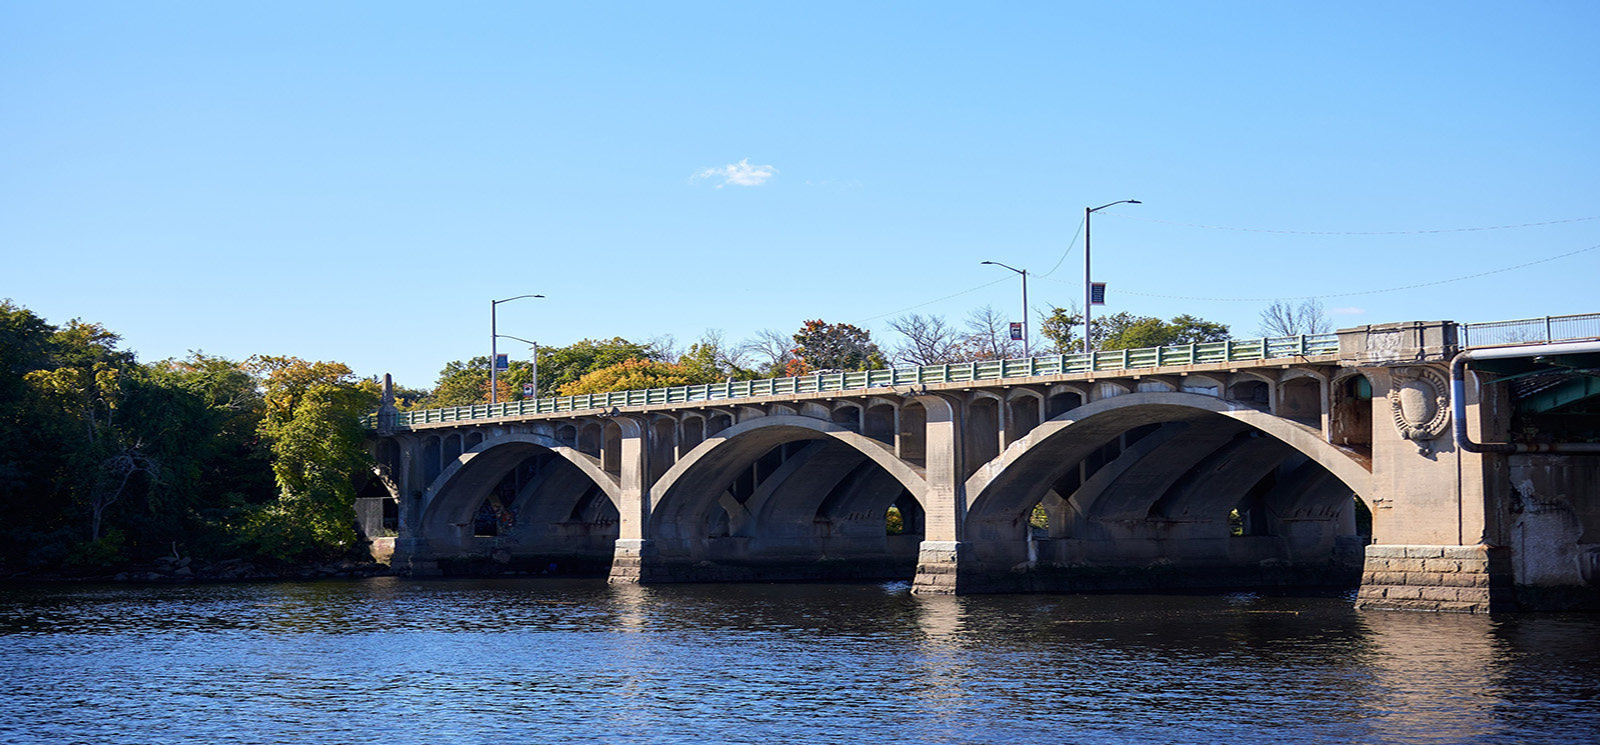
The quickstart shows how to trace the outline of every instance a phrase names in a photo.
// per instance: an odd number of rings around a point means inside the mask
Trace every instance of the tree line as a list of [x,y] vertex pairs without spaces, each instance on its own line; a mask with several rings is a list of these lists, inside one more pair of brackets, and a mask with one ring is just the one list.
[[[888,322],[900,339],[884,347],[874,340],[869,331],[850,324],[807,319],[793,334],[766,330],[745,341],[731,342],[718,330],[712,329],[681,351],[670,336],[639,343],[620,338],[588,339],[563,347],[538,347],[536,361],[510,360],[509,368],[497,373],[494,400],[506,401],[802,375],[820,371],[858,371],[898,364],[923,366],[1082,351],[1082,312],[1053,306],[1038,315],[1039,341],[1028,348],[1010,336],[1010,320],[990,306],[973,309],[959,325],[937,315],[905,314]],[[1184,313],[1167,320],[1123,311],[1092,318],[1090,328],[1092,347],[1100,351],[1222,341],[1231,338],[1229,326]],[[448,362],[432,389],[398,389],[396,402],[402,410],[480,404],[490,400],[487,356]],[[1320,304],[1313,299],[1294,304],[1278,300],[1261,312],[1261,336],[1287,336],[1327,332],[1331,327]]]
[[119,349],[120,337],[104,326],[75,319],[57,327],[7,299],[0,302],[0,577],[41,570],[102,568],[172,554],[208,559],[236,557],[294,562],[337,558],[358,546],[352,518],[357,479],[371,472],[360,418],[378,405],[379,387],[341,364],[263,355],[239,362],[195,352],[188,357],[141,364],[131,351]]

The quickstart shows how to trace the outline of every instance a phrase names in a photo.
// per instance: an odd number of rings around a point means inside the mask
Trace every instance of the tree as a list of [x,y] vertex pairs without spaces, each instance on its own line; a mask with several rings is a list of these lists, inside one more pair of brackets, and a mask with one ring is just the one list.
[[630,390],[671,387],[719,382],[726,379],[714,371],[677,363],[668,363],[657,360],[631,359],[618,364],[591,372],[578,380],[560,387],[559,395],[568,396]]
[[757,366],[758,373],[764,377],[779,377],[786,374],[796,360],[794,341],[792,337],[770,329],[764,329],[758,333],[757,337],[746,342],[744,346],[750,353],[764,359]]
[[962,342],[961,355],[965,360],[1000,360],[1024,357],[1027,353],[1020,339],[1015,341],[1010,338],[1009,322],[1006,316],[988,305],[970,312],[966,322],[968,333]]
[[1330,333],[1333,329],[1319,300],[1315,298],[1307,298],[1296,304],[1291,304],[1287,301],[1279,300],[1274,301],[1261,312],[1259,332],[1263,337],[1278,337]]
[[1188,314],[1177,316],[1166,322],[1154,317],[1140,316],[1123,311],[1103,318],[1105,336],[1096,344],[1100,350],[1130,349],[1220,341],[1230,338],[1227,325],[1207,321]]
[[134,476],[142,473],[154,479],[160,473],[160,462],[144,449],[144,443],[117,419],[128,375],[135,368],[132,354],[114,349],[120,337],[98,324],[86,324],[76,318],[50,337],[55,367],[30,371],[23,376],[41,404],[52,410],[49,419],[68,427],[59,433],[68,467],[57,478],[88,510],[88,540],[99,543],[106,510],[122,498]]
[[1040,325],[1041,335],[1051,342],[1052,352],[1058,354],[1069,354],[1083,351],[1081,338],[1076,335],[1083,327],[1083,314],[1075,308],[1067,309],[1052,306],[1050,313],[1042,317]]
[[693,370],[697,376],[720,380],[745,380],[759,377],[755,371],[748,369],[746,360],[747,346],[730,346],[719,329],[708,329],[699,341],[690,345],[689,349],[678,359],[678,363]]
[[[1184,313],[1167,321],[1123,311],[1097,317],[1091,320],[1091,340],[1093,348],[1104,351],[1220,341],[1230,338],[1229,327]],[[1082,352],[1082,340],[1076,335],[1082,328],[1082,314],[1076,311],[1055,307],[1042,324],[1042,334],[1052,341],[1057,353]]]
[[961,338],[958,332],[941,317],[935,315],[925,316],[913,313],[890,320],[890,326],[906,338],[906,342],[895,350],[894,357],[898,361],[917,366],[935,365],[961,361]]
[[794,334],[795,353],[800,363],[798,373],[829,369],[846,370],[864,370],[884,366],[886,362],[881,350],[871,341],[869,332],[849,324],[830,324],[820,320],[811,320],[804,323],[799,331]]
[[373,467],[365,448],[361,418],[378,405],[379,387],[372,380],[358,380],[343,363],[309,362],[293,357],[257,357],[251,362],[263,385],[266,415],[259,430],[269,443],[273,457],[272,472],[280,491],[276,501],[254,512],[249,523],[247,539],[261,552],[284,560],[328,555],[352,546],[356,537],[352,524],[356,477]]
[[1168,323],[1172,336],[1165,344],[1195,344],[1222,341],[1231,338],[1230,328],[1225,324],[1207,321],[1188,314],[1182,314],[1171,319]]
[[663,351],[651,343],[638,344],[619,337],[606,340],[585,340],[563,347],[541,347],[538,351],[539,395],[544,396],[550,395],[594,371],[620,364],[631,359],[666,361]]

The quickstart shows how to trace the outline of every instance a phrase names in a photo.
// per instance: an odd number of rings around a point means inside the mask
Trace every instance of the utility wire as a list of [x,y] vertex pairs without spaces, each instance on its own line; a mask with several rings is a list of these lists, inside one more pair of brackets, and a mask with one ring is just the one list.
[[998,279],[940,298],[921,303],[898,310],[862,319],[855,323],[864,324],[870,321],[912,310],[973,292],[1012,279],[1008,276],[1004,276]]
[[[1216,302],[1267,302],[1279,300],[1298,300],[1345,297],[1386,293],[1452,283],[1511,271],[1549,262],[1600,249],[1600,244],[1566,253],[1520,264],[1447,279],[1409,285],[1380,289],[1290,297],[1231,298],[1187,296],[1139,292],[1128,290],[1118,290],[1119,293],[1138,296]],[[1066,284],[1070,284],[1061,280],[1050,280]]]
[[1037,276],[1042,277],[1048,277],[1060,268],[1072,251],[1081,235],[1084,227],[1084,220],[1080,219],[1080,223],[1074,236],[1068,245],[1060,260],[1049,271]]
[[1570,223],[1600,219],[1600,216],[1594,216],[1542,222],[1508,225],[1443,229],[1396,231],[1307,231],[1233,227],[1176,222],[1136,216],[1128,213],[1118,212],[1109,212],[1104,214],[1138,221],[1188,227],[1245,232],[1308,235],[1363,236],[1408,235],[1467,232],[1512,229]]
[[[900,310],[882,314],[859,320],[857,324],[862,324],[885,317],[895,315],[973,292],[1008,280],[1010,277],[1001,277],[1000,279],[940,298],[904,308]],[[1033,275],[1039,278],[1047,278],[1057,270],[1071,253],[1082,233],[1084,224],[1081,219],[1078,228],[1058,262],[1052,269],[1042,275]]]

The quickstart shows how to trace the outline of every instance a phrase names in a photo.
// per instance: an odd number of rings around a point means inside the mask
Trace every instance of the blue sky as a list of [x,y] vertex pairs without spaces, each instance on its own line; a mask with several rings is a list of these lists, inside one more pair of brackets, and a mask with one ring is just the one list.
[[735,342],[768,328],[789,334],[809,318],[860,324],[893,344],[888,319],[910,310],[959,320],[982,304],[1018,313],[1017,277],[983,260],[1029,269],[1035,309],[1082,300],[1082,209],[1133,198],[1094,217],[1094,276],[1110,285],[1108,312],[1201,316],[1253,337],[1266,298],[1320,296],[1338,326],[1426,319],[1477,321],[1599,311],[1600,249],[1454,283],[1448,281],[1599,246],[1600,200],[1600,6],[1590,2],[1482,3],[576,3],[8,2],[0,5],[0,294],[59,324],[75,317],[107,324],[147,361],[199,350],[238,359],[261,352],[347,362],[363,376],[391,372],[402,385],[429,386],[445,362],[488,353],[489,300],[542,292],[499,307],[500,331],[556,346],[587,338],[672,336],[685,346],[713,327]]

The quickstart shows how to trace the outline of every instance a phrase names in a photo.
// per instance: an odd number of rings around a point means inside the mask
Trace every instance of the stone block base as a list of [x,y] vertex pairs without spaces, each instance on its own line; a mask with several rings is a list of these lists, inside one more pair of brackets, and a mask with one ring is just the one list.
[[1394,545],[1366,546],[1363,576],[1356,603],[1358,609],[1413,610],[1478,613],[1515,609],[1509,552],[1503,548],[1486,546]]
[[616,541],[608,581],[612,584],[643,584],[653,579],[659,567],[659,555],[652,541],[640,539],[620,539]]
[[917,565],[912,590],[913,594],[934,595],[955,595],[960,590],[958,578],[960,543],[951,541],[923,541],[919,546]]

